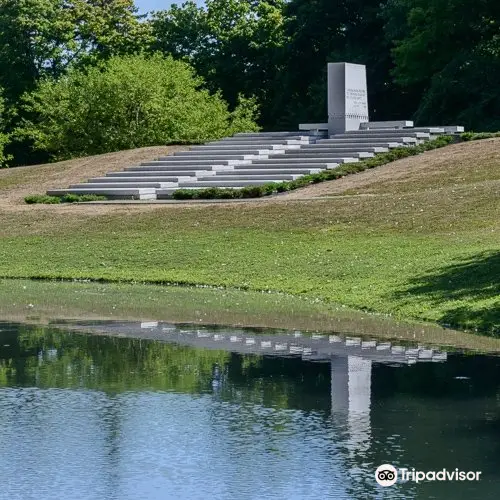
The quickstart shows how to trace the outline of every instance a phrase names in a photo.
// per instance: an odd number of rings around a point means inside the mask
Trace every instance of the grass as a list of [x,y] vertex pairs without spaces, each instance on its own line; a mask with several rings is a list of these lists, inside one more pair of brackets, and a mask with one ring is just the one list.
[[247,326],[259,328],[297,329],[303,331],[338,332],[379,338],[404,340],[446,349],[455,348],[487,352],[500,352],[500,340],[441,328],[430,323],[398,322],[387,316],[362,313],[306,297],[237,290],[224,290],[209,288],[191,288],[133,284],[20,280],[0,280],[0,319],[17,322],[43,324],[61,320],[90,319],[151,320],[187,323]]
[[[0,211],[0,276],[7,277],[85,279],[121,282],[200,284],[256,290],[271,290],[391,315],[397,318],[428,320],[464,329],[477,330],[494,336],[500,334],[500,163],[499,158],[477,143],[455,145],[393,164],[395,173],[406,172],[404,179],[377,180],[349,189],[348,195],[308,201],[268,201],[256,204],[153,207],[148,209],[104,210],[94,212],[60,211],[57,206],[44,210]],[[438,153],[440,162],[432,160]],[[420,167],[429,162],[429,169]]]

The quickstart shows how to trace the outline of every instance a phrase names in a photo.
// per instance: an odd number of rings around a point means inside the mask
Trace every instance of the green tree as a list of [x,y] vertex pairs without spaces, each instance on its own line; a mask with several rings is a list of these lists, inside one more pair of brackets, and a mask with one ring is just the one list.
[[201,142],[246,130],[256,130],[255,119],[256,108],[254,102],[242,99],[232,114],[218,93],[212,94],[201,88],[203,80],[195,75],[193,69],[186,63],[157,55],[148,58],[141,56],[118,56],[112,58],[104,64],[84,70],[72,70],[58,80],[44,79],[37,89],[23,98],[25,111],[37,118],[24,121],[17,131],[18,137],[32,139],[35,148],[49,152],[54,159],[60,159],[160,144]]
[[221,90],[223,96],[228,102],[231,108],[237,104],[239,94],[256,97],[262,109],[262,123],[267,125],[272,119],[273,102],[277,93],[281,91],[277,84],[277,76],[282,68],[282,53],[286,40],[284,34],[284,0],[207,0],[205,8],[199,8],[194,1],[185,2],[181,7],[174,5],[168,10],[156,13],[152,21],[154,39],[153,50],[159,50],[176,58],[188,61],[205,80],[208,87],[211,91]]
[[9,141],[9,136],[5,132],[5,126],[4,113],[5,109],[4,105],[3,92],[0,87],[0,169],[6,165],[6,160],[10,159],[5,153],[5,147]]
[[297,123],[307,121],[312,122],[325,121],[327,113],[327,73],[326,66],[328,62],[353,62],[367,65],[370,118],[374,120],[406,118],[414,111],[406,104],[401,88],[395,93],[395,86],[390,75],[391,61],[390,44],[385,38],[383,27],[384,22],[380,15],[380,0],[343,0],[339,2],[332,2],[328,0],[293,0],[288,3],[285,11],[286,23],[286,38],[290,41],[286,47],[286,70],[281,72],[279,86],[282,90],[278,95],[280,102],[275,102],[275,107],[282,110],[281,128],[297,127]]
[[500,128],[500,95],[497,90],[500,79],[500,3],[496,0],[389,0],[383,10],[387,38],[393,40],[394,76],[397,84],[411,94],[416,105],[415,119],[419,122],[442,124],[457,122],[471,128],[483,130]]
[[97,60],[115,55],[136,52],[146,43],[149,26],[145,23],[141,23],[132,0],[0,0],[0,84],[6,90],[6,98],[13,101],[26,91],[33,89],[40,78],[46,76],[57,77],[64,73],[69,66],[93,63]]

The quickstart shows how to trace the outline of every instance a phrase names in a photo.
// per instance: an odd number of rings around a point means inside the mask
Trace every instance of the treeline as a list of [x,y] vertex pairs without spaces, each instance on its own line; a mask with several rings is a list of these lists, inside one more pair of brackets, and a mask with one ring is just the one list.
[[296,128],[298,123],[326,120],[326,63],[333,61],[359,62],[367,65],[371,119],[412,119],[421,124],[462,124],[473,130],[500,130],[500,2],[496,0],[295,0],[207,0],[203,9],[191,1],[153,14],[149,19],[139,16],[131,0],[0,0],[0,163],[9,155],[11,164],[27,164],[52,159],[169,142],[196,142],[255,127],[257,123],[266,129]]

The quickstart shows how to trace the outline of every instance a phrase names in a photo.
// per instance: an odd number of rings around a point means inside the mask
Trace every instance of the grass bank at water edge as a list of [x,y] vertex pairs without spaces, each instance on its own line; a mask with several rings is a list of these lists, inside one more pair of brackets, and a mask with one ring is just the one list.
[[[83,279],[164,283],[204,284],[253,290],[274,290],[406,318],[428,320],[498,336],[500,329],[500,139],[453,145],[335,181],[310,187],[307,200],[285,198],[250,204],[189,206],[109,207],[36,206],[0,211],[0,276],[10,277]],[[315,189],[328,198],[310,199]]]

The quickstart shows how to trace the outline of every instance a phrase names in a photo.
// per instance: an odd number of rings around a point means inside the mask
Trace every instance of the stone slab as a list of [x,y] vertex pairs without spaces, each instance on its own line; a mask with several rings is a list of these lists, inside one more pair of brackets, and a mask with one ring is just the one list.
[[[240,175],[250,176],[257,175],[270,175],[281,174],[304,175],[318,173],[324,169],[318,168],[266,168],[246,169],[242,169],[245,167],[241,167],[241,169],[234,169]],[[228,175],[223,172],[217,172],[217,177],[220,175]]]
[[327,140],[319,142],[321,144],[325,143],[325,141],[328,141],[328,143],[335,144],[337,140],[337,142],[342,142],[349,143],[353,145],[364,142],[368,139],[369,140],[375,140],[379,142],[384,141],[390,142],[411,143],[417,143],[417,137],[397,136],[392,136],[388,134],[383,136],[378,136],[371,138],[365,136],[355,137],[350,137],[342,135],[334,136]]
[[366,74],[366,66],[359,64],[355,64],[342,62],[340,63],[329,63],[327,68],[328,74],[328,133],[331,135],[344,132],[348,130],[358,130],[362,122],[369,122],[368,107],[368,98]]
[[213,187],[230,187],[237,188],[249,186],[263,185],[265,184],[279,182],[272,179],[262,179],[260,180],[250,180],[220,181],[194,181],[179,183],[179,189],[195,187],[200,187],[204,188]]
[[257,156],[266,156],[270,154],[270,150],[246,150],[242,148],[236,154],[234,151],[220,150],[218,149],[210,152],[204,151],[189,151],[174,153],[176,159],[182,158],[183,159],[222,159],[251,159]]
[[318,144],[325,144],[334,145],[337,147],[355,147],[361,151],[364,151],[368,147],[374,147],[395,148],[400,147],[404,144],[398,142],[392,141],[388,142],[380,141],[370,141],[355,143],[341,141],[328,139]]
[[[106,178],[114,179],[115,178],[121,179],[124,178],[133,178],[138,177],[142,178],[155,177],[170,177],[175,178],[187,176],[196,176],[197,170],[172,171],[168,170],[163,175],[161,171],[146,171],[143,170],[135,172],[111,172],[106,174]],[[207,175],[211,173],[215,175],[215,172],[208,170],[203,170]]]
[[[251,144],[243,146],[245,150],[261,150],[272,151],[272,152],[288,150],[289,149],[297,149],[301,147],[301,145],[263,145],[259,144],[253,145]],[[204,151],[211,152],[209,151],[220,150],[238,151],[242,149],[241,145],[236,145],[228,143],[223,144],[198,146],[189,150],[192,151],[198,151],[196,152]]]
[[369,121],[360,123],[360,129],[376,129],[395,128],[399,128],[414,127],[414,121],[404,120],[399,121],[377,121],[371,122]]
[[325,161],[324,160],[320,163],[317,162],[311,163],[307,161],[300,162],[262,163],[254,163],[250,165],[244,166],[236,166],[235,170],[239,171],[241,169],[247,170],[256,169],[268,169],[272,170],[283,169],[318,169],[323,170],[335,168],[340,165],[337,163]]
[[339,137],[353,138],[366,137],[405,137],[411,137],[419,139],[430,139],[430,133],[426,132],[415,132],[410,129],[404,130],[381,130],[355,131],[347,132]]
[[308,124],[299,124],[299,130],[312,131],[312,130],[317,131],[323,131],[327,132],[328,130],[328,123],[312,123]]
[[336,157],[343,156],[357,158],[369,158],[374,157],[374,153],[366,152],[352,152],[347,155],[342,155],[342,153],[334,149],[336,148],[325,149],[316,149],[304,151],[297,153],[286,154],[282,156],[285,158],[317,158]]
[[293,164],[303,164],[326,163],[347,163],[358,162],[359,160],[358,158],[348,157],[328,157],[328,161],[324,158],[313,158],[307,157],[302,159],[300,158],[290,158],[262,160],[257,160],[252,163],[256,165],[268,164],[266,165]]
[[350,153],[360,152],[372,153],[382,153],[390,151],[388,148],[380,147],[371,147],[363,148],[361,152],[359,148],[347,147],[336,147],[332,145],[326,144],[314,144],[316,145],[305,146],[300,150],[306,152],[312,151],[316,151],[320,152],[325,151],[325,152],[334,151],[339,155],[347,155]]
[[176,182],[155,182],[151,181],[139,182],[116,182],[108,181],[110,182],[89,183],[91,182],[86,183],[70,185],[70,189],[74,189],[109,188],[159,188],[176,187],[178,183]]
[[[180,180],[188,180],[196,175],[190,176],[154,176],[129,176],[117,177],[119,176],[105,177],[91,178],[86,182],[91,183],[123,183],[121,184],[130,183],[141,183],[146,182],[161,183],[172,182],[176,183]],[[215,172],[210,171],[205,173],[207,175],[214,175]]]
[[67,189],[56,189],[47,191],[47,195],[60,196],[67,194],[89,194],[104,195],[111,198],[125,198],[148,199],[156,199],[156,188],[69,188]]
[[[271,174],[265,170],[256,171],[259,173],[254,173],[247,175],[240,173],[237,175],[218,175],[214,178],[209,176],[205,177],[203,176],[197,177],[198,181],[211,181],[215,183],[222,181],[242,181],[240,180],[249,181],[255,181],[264,180],[268,181],[272,180],[275,181],[294,180],[301,177],[306,174],[289,174],[285,173]],[[189,180],[184,182],[190,182]]]

